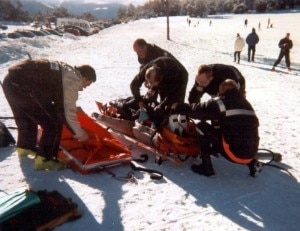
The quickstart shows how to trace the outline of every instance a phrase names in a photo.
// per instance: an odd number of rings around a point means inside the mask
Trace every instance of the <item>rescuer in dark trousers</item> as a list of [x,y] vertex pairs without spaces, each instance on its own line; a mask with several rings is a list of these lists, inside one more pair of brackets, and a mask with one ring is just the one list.
[[[63,164],[57,161],[57,154],[61,137],[62,127],[64,123],[74,132],[74,138],[80,141],[85,141],[89,138],[87,134],[81,127],[77,119],[76,109],[76,102],[78,98],[78,92],[90,85],[91,83],[96,81],[96,76],[95,71],[90,65],[84,65],[72,67],[67,64],[56,61],[51,61],[44,59],[37,59],[35,60],[29,59],[16,64],[9,68],[8,73],[4,79],[3,83],[3,87],[5,95],[14,115],[18,130],[17,151],[19,156],[26,156],[32,154],[37,154],[35,161],[35,169],[40,170],[58,170],[63,168]],[[37,143],[38,125],[41,129],[41,134],[39,142],[37,147]]]

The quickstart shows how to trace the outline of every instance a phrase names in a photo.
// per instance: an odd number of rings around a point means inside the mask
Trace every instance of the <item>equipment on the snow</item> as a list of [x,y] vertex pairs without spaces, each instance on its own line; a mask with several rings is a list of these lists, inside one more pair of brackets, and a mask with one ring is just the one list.
[[[110,108],[108,112],[102,103],[96,102],[100,113],[93,113],[92,115],[96,120],[100,124],[107,127],[107,129],[111,129],[119,136],[137,146],[145,150],[155,154],[157,164],[161,164],[163,160],[169,160],[179,166],[183,166],[183,162],[190,157],[196,157],[201,154],[199,142],[201,132],[194,121],[183,115],[172,114],[169,118],[164,120],[161,127],[157,129],[149,117],[144,115],[144,112],[134,121],[122,119],[122,115],[112,116],[110,112],[116,110],[111,108]],[[285,168],[279,165],[274,164],[271,162],[280,162],[283,156],[279,153],[275,153],[267,149],[260,149],[254,158],[258,160],[259,164],[254,166],[255,168],[251,169],[251,175],[256,176],[261,170],[263,166],[269,166],[279,168],[292,176],[292,174]],[[120,126],[120,124],[125,125],[127,126]]]
[[63,128],[60,146],[60,150],[58,154],[58,159],[66,164],[72,168],[84,174],[91,172],[96,171],[100,169],[114,166],[122,164],[129,164],[131,159],[131,153],[129,149],[104,128],[99,125],[91,118],[81,110],[79,109],[77,113],[78,121],[80,122],[81,126],[89,135],[89,140],[85,142],[80,142],[73,138],[73,134],[65,125]]
[[31,190],[20,190],[10,195],[4,195],[0,197],[1,205],[0,203],[1,212],[0,216],[1,220],[0,230],[4,231],[17,230],[34,230],[38,231],[51,230],[57,226],[69,221],[80,218],[82,214],[77,209],[77,205],[70,198],[66,198],[57,191],[48,192],[44,190],[35,192]]
[[[151,150],[150,152],[154,153],[157,159],[157,163],[161,164],[164,159],[168,159],[179,165],[191,156],[196,157],[200,154],[200,147],[198,144],[198,136],[196,131],[196,127],[193,121],[188,120],[186,116],[182,116],[177,114],[171,115],[169,119],[164,121],[170,121],[167,123],[162,123],[161,128],[157,128],[148,116],[140,116],[134,121],[122,119],[110,116],[110,113],[105,110],[102,103],[96,102],[100,113],[93,113],[93,117],[101,124],[110,128],[114,131],[125,135],[125,139],[141,147],[141,148]],[[120,124],[127,124],[121,128]]]

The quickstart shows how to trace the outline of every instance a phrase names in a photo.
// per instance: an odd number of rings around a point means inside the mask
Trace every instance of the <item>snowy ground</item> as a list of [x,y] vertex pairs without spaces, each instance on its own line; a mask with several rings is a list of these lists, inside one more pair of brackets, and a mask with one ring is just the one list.
[[[300,13],[293,12],[281,14],[226,15],[213,16],[206,19],[192,19],[191,27],[187,25],[186,17],[170,17],[170,40],[166,40],[166,18],[146,19],[115,26],[102,31],[98,34],[88,37],[65,36],[61,38],[53,36],[38,38],[23,38],[15,40],[0,40],[0,80],[2,80],[9,66],[26,57],[27,51],[35,58],[46,58],[63,61],[73,65],[87,63],[96,68],[98,81],[81,93],[78,104],[89,114],[97,110],[94,100],[107,102],[118,97],[125,97],[130,95],[129,83],[140,68],[131,44],[136,38],[141,37],[170,51],[184,64],[189,73],[188,93],[192,85],[199,64],[220,63],[236,65],[246,78],[247,97],[255,109],[260,120],[260,148],[267,148],[283,154],[283,166],[289,169],[295,177],[297,181],[275,168],[265,167],[260,175],[255,179],[249,177],[247,167],[230,163],[221,157],[212,159],[217,176],[213,179],[194,174],[189,168],[192,160],[186,162],[184,169],[165,161],[160,167],[151,159],[142,166],[161,170],[165,176],[162,181],[152,181],[146,173],[136,173],[137,183],[119,182],[106,173],[84,175],[68,170],[57,172],[37,172],[33,170],[33,161],[27,158],[19,160],[14,148],[2,148],[0,158],[0,189],[8,193],[28,185],[35,190],[43,189],[56,190],[75,201],[84,215],[78,220],[59,226],[56,230],[178,230],[270,230],[274,231],[289,230],[299,230],[300,189],[299,185],[300,175],[298,168],[300,164],[299,120],[300,114],[300,46],[299,27]],[[237,32],[245,38],[251,30],[254,26],[260,38],[254,63],[247,62],[247,47],[242,53],[242,59],[240,65],[233,63],[233,44]],[[277,68],[279,72],[271,72],[270,70],[279,53],[278,42],[289,31],[295,47],[291,50],[292,72],[287,75],[284,60]],[[13,116],[1,90],[0,90],[1,116]],[[131,168],[125,166],[112,169],[118,175],[125,176]],[[3,120],[7,126],[15,126],[14,120]],[[132,146],[133,155],[145,152]],[[268,17],[275,28],[266,29]],[[248,27],[244,27],[244,18],[248,18]],[[261,31],[257,28],[260,21]],[[13,134],[16,138],[16,131],[12,130]],[[211,19],[212,27],[208,26]]]

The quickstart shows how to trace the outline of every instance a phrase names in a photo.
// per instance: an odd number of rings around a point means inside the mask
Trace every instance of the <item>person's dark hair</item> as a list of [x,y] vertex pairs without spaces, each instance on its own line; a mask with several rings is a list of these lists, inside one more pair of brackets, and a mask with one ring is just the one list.
[[209,65],[203,64],[205,65],[201,65],[198,69],[198,74],[206,73],[208,77],[212,76],[213,72],[212,70],[212,66],[210,65]]
[[157,66],[153,66],[151,67],[146,70],[145,77],[146,81],[147,81],[152,77],[150,76],[154,77],[155,82],[161,82],[162,78],[162,76],[161,69]]
[[147,43],[144,39],[140,38],[139,38],[135,40],[134,45],[136,45],[140,47],[143,47],[147,45]]
[[96,74],[94,68],[93,68],[89,65],[83,65],[79,66],[75,66],[75,70],[76,69],[80,72],[82,76],[86,78],[88,80],[95,82],[96,80]]
[[220,84],[219,89],[219,94],[222,95],[226,93],[227,91],[231,90],[235,89],[233,90],[238,90],[238,86],[236,82],[234,80],[230,79],[226,79],[225,81]]
[[255,28],[252,28],[252,31],[253,33],[256,32]]

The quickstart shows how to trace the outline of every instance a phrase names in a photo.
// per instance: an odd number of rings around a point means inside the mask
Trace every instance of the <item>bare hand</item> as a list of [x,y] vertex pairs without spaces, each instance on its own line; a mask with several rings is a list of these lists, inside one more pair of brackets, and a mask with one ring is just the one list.
[[88,140],[89,138],[88,134],[85,132],[81,135],[81,136],[77,138],[79,142],[84,142]]

